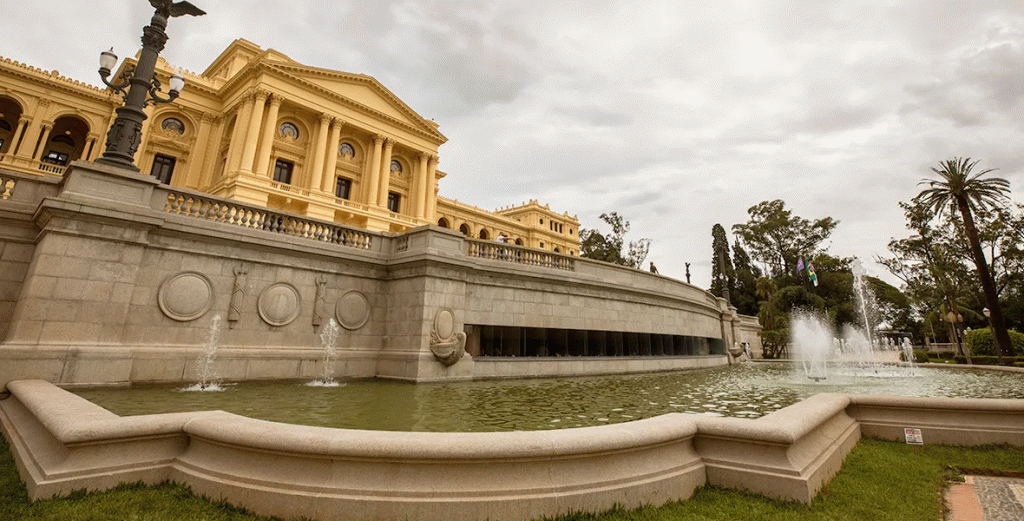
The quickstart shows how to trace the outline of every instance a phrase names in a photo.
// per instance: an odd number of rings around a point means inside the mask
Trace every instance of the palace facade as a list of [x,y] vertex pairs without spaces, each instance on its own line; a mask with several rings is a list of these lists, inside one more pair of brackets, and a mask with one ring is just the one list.
[[[571,255],[579,254],[579,223],[576,217],[554,211],[534,200],[492,211],[438,196],[438,182],[447,175],[439,169],[438,147],[447,141],[434,122],[423,118],[371,76],[305,66],[276,51],[240,39],[232,42],[206,70],[199,74],[182,72],[187,85],[175,102],[149,106],[135,164],[165,184],[373,231],[402,232],[428,223],[452,229],[472,238],[495,239],[501,234],[516,244]],[[103,154],[106,132],[123,100],[113,89],[103,89],[0,57],[0,168],[36,175],[61,175],[72,160],[94,160]],[[155,75],[164,85],[175,71],[161,58]],[[115,80],[136,61],[128,58],[112,76]]]

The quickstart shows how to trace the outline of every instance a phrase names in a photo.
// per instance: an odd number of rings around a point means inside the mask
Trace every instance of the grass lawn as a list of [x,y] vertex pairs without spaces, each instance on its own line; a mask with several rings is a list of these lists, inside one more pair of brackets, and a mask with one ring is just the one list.
[[[958,474],[952,467],[1024,472],[1024,452],[1019,447],[999,446],[976,447],[910,446],[901,443],[863,439],[848,456],[841,470],[810,506],[773,500],[737,491],[708,486],[700,488],[692,499],[656,507],[644,507],[633,510],[615,510],[598,514],[578,514],[559,517],[559,521],[692,520],[817,520],[828,521],[895,519],[940,521],[942,513],[942,494],[946,481]],[[74,493],[67,497],[30,502],[18,475],[7,442],[0,436],[0,520],[135,520],[139,521],[186,520],[267,520],[221,502],[212,502],[194,495],[184,486],[172,484],[149,486],[134,484],[99,493]]]

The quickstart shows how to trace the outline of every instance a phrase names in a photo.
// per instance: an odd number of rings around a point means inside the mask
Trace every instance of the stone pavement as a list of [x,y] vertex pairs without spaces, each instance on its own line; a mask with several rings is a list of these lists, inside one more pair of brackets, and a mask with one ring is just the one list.
[[967,475],[964,482],[951,486],[945,496],[946,504],[949,510],[946,516],[946,521],[1024,521],[1024,478],[1015,478]]

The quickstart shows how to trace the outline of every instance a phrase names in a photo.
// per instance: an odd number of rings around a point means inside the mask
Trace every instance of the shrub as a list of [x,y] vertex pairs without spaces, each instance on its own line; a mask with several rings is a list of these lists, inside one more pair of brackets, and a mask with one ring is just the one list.
[[944,351],[938,353],[939,357],[940,358],[948,360],[952,360],[954,356],[955,353],[951,351]]
[[[995,342],[990,328],[983,328],[970,331],[965,335],[967,344],[971,351],[972,355],[987,356],[997,356]],[[1016,356],[1024,356],[1024,334],[1010,330],[1009,334]]]
[[967,360],[965,356],[955,355],[953,359],[954,359],[956,363],[961,364],[966,364]]

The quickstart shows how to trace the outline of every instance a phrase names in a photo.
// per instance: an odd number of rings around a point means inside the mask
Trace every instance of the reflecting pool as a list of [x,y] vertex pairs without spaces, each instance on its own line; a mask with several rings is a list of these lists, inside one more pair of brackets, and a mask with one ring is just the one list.
[[224,385],[221,392],[182,392],[170,386],[138,386],[127,389],[92,389],[73,392],[121,416],[204,410],[222,410],[254,418],[289,423],[356,429],[424,431],[500,431],[553,429],[618,423],[674,412],[750,418],[757,418],[819,392],[837,392],[913,396],[1024,399],[1024,373],[936,368],[916,368],[904,375],[881,377],[839,374],[817,383],[797,374],[789,364],[758,363],[698,371],[595,377],[419,384],[382,380],[347,381],[336,387],[311,387],[302,382],[250,382]]

